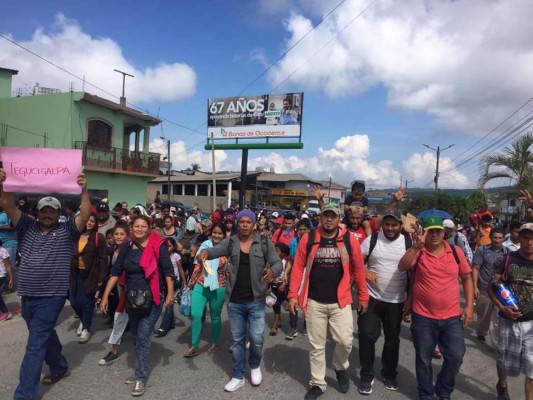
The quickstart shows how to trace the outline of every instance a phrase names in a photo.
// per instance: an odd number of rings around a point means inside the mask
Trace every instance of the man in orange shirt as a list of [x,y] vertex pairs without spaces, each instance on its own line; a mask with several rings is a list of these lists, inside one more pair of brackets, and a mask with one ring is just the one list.
[[347,372],[353,337],[353,315],[351,307],[353,300],[351,294],[351,281],[354,280],[359,292],[359,314],[365,313],[368,307],[369,297],[362,253],[356,238],[349,233],[345,227],[340,227],[340,209],[335,203],[330,203],[321,208],[320,226],[314,231],[303,236],[298,247],[291,274],[290,287],[288,296],[290,313],[295,314],[297,304],[303,311],[306,318],[308,337],[311,346],[310,357],[311,376],[310,387],[304,399],[315,399],[322,395],[327,386],[325,379],[326,367],[325,353],[328,325],[330,328],[335,345],[332,364],[335,369],[340,393],[346,393],[349,389],[349,380]]
[[485,213],[481,218],[477,228],[475,238],[477,247],[486,245],[491,243],[490,233],[493,227],[492,221],[493,219],[491,213]]

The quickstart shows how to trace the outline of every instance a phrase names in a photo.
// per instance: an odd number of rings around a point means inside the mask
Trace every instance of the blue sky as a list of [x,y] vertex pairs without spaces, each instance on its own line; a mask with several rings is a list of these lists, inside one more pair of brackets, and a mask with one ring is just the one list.
[[[453,147],[442,153],[440,187],[474,187],[481,157],[511,144],[512,134],[480,156],[474,154],[532,110],[530,104],[489,135],[490,131],[531,97],[532,77],[528,69],[533,60],[532,27],[527,16],[533,13],[533,1],[522,0],[510,2],[494,0],[450,1],[438,0],[344,0],[300,0],[200,1],[191,2],[97,1],[28,1],[4,4],[0,24],[0,33],[112,94],[120,97],[122,78],[112,69],[116,68],[136,75],[126,81],[126,96],[131,104],[183,126],[164,121],[163,132],[171,141],[171,158],[175,169],[199,162],[204,170],[211,170],[210,154],[202,149],[206,135],[207,98],[236,96],[305,35],[292,50],[242,94],[253,95],[304,91],[302,150],[250,151],[249,170],[259,166],[282,172],[300,172],[318,180],[331,178],[345,184],[356,178],[366,180],[371,188],[397,186],[401,178],[412,181],[409,186],[432,187],[436,154],[422,145]],[[35,84],[67,90],[71,81],[79,91],[83,83],[0,38],[0,66],[19,70],[13,88],[30,88]],[[217,169],[240,170],[240,151],[217,152]],[[151,149],[165,153],[160,127],[153,129]],[[111,96],[87,85],[84,90],[105,97]]]

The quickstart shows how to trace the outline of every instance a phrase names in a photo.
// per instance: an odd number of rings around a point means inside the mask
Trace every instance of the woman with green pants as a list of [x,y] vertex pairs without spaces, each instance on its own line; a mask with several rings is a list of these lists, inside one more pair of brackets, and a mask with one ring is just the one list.
[[[222,309],[225,299],[227,272],[226,266],[227,260],[226,256],[221,258],[205,261],[209,265],[205,266],[201,263],[197,263],[189,283],[189,288],[193,289],[191,307],[191,324],[192,344],[189,350],[185,353],[184,357],[189,358],[200,354],[199,348],[202,326],[202,317],[207,303],[209,303],[211,326],[211,345],[207,351],[209,355],[218,350],[217,344],[220,337],[221,325],[221,315]],[[197,253],[198,254],[204,249],[216,246],[219,243],[226,237],[226,229],[223,223],[216,223],[211,230],[210,238],[202,243]]]

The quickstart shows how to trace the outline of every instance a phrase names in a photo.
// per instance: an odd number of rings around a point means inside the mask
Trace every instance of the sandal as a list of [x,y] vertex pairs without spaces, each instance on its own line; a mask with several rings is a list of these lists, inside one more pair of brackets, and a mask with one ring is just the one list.
[[276,336],[277,334],[278,329],[279,328],[275,327],[271,329],[269,333],[269,336]]
[[192,347],[184,354],[185,359],[186,358],[191,358],[196,356],[200,354],[200,352],[196,349]]
[[216,352],[218,351],[218,346],[214,344],[207,350],[207,352],[210,356],[211,355]]
[[68,371],[61,375],[45,375],[43,378],[42,383],[45,385],[52,385],[58,382],[62,379],[69,376],[70,372],[70,370],[68,370]]

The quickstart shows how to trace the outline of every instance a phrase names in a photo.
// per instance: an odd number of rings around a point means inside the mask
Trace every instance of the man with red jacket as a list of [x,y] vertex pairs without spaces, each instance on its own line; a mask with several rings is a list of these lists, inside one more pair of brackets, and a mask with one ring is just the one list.
[[351,306],[353,300],[351,294],[351,281],[354,279],[359,292],[359,306],[358,311],[361,315],[367,310],[369,298],[363,259],[358,242],[344,227],[340,227],[340,210],[336,204],[330,203],[321,208],[320,225],[314,232],[303,236],[298,247],[292,270],[288,297],[290,310],[294,315],[297,304],[303,311],[306,318],[308,336],[311,347],[310,355],[311,387],[304,399],[316,399],[325,392],[327,385],[325,379],[326,368],[325,351],[328,322],[335,345],[333,357],[333,365],[336,371],[340,392],[345,393],[349,390],[349,380],[347,374],[349,363],[348,359],[352,348],[353,330],[353,316]]
[[274,244],[280,243],[285,244],[287,247],[296,235],[294,227],[295,223],[295,215],[290,213],[286,213],[283,218],[283,225],[278,228],[272,235],[272,240]]

